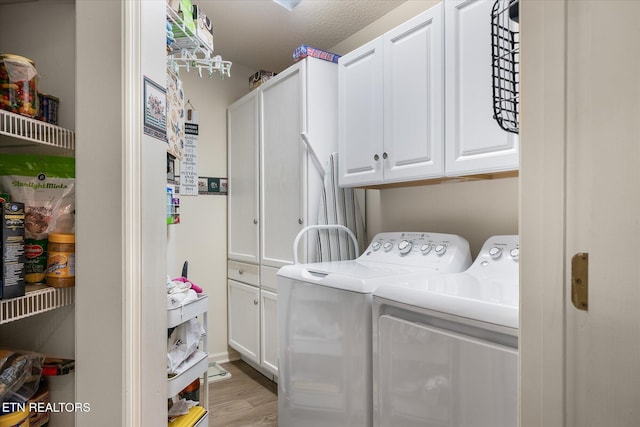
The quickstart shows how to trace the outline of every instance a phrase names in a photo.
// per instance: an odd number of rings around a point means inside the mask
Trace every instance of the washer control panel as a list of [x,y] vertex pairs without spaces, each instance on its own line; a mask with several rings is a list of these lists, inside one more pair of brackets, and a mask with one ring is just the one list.
[[377,234],[359,259],[365,261],[383,262],[393,264],[417,266],[427,266],[451,264],[462,265],[470,265],[471,259],[468,241],[457,235],[440,233],[418,232],[388,232]]

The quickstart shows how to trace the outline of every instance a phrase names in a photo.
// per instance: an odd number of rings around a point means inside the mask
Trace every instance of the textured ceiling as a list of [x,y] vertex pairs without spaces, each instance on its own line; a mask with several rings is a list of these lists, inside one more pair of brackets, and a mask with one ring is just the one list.
[[199,5],[212,20],[214,29],[214,54],[221,55],[223,59],[247,66],[251,68],[279,72],[283,70],[293,63],[292,54],[296,47],[304,44],[321,49],[329,49],[406,1],[407,0],[304,0],[291,12],[269,0],[198,0],[194,2]]

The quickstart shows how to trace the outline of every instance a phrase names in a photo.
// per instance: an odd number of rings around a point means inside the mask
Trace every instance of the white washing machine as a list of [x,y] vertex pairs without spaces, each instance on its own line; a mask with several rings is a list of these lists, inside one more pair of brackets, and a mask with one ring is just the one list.
[[487,240],[470,268],[462,273],[428,277],[419,274],[401,277],[393,286],[378,287],[373,294],[373,328],[374,426],[403,427],[517,427],[517,376],[519,293],[519,253],[518,236],[494,236]]
[[295,264],[281,268],[278,273],[278,340],[279,344],[278,419],[280,427],[372,426],[372,330],[371,303],[372,293],[379,285],[392,282],[399,275],[420,272],[426,276],[463,271],[472,263],[468,242],[460,236],[434,233],[380,233],[357,260],[309,264]]

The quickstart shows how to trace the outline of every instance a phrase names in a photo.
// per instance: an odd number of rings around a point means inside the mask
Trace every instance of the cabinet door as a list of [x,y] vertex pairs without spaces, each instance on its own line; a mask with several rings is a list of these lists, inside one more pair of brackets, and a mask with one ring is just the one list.
[[380,37],[360,47],[339,59],[338,80],[338,116],[339,136],[338,140],[339,162],[339,186],[355,186],[381,183],[383,179],[383,90],[383,39]]
[[273,267],[279,267],[293,262],[293,253],[292,244],[303,223],[303,212],[301,192],[304,187],[302,168],[302,107],[304,103],[302,85],[302,77],[304,70],[304,61],[290,68],[265,84],[260,93],[262,133],[261,142],[261,263]]
[[260,363],[260,345],[259,324],[260,320],[259,297],[259,288],[231,280],[228,280],[228,327],[229,345],[247,358],[256,363]]
[[261,341],[262,345],[261,350],[261,365],[277,376],[278,373],[278,349],[277,332],[278,326],[277,303],[277,295],[272,292],[261,290]]
[[443,70],[444,65],[443,50],[443,8],[441,3],[384,34],[384,182],[395,182],[444,176],[444,109]]
[[229,107],[227,111],[228,143],[228,177],[229,181],[228,196],[228,259],[255,263],[259,262],[258,253],[259,242],[258,223],[259,208],[258,201],[259,176],[258,161],[258,111],[257,92],[254,91],[240,99]]
[[452,0],[445,2],[445,50],[446,64],[445,69],[446,79],[446,175],[451,176],[518,169],[519,160],[517,135],[502,130],[493,118],[491,60],[491,33],[490,18],[493,2],[481,0]]

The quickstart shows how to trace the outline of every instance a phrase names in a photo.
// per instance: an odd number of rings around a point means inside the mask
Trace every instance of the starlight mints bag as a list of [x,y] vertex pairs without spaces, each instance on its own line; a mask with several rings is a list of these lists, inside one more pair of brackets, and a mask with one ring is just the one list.
[[44,281],[47,255],[46,253],[47,239],[50,232],[74,233],[75,187],[75,159],[68,157],[18,154],[14,155],[0,154],[0,193],[8,193],[10,201],[25,203],[25,280],[28,284]]

